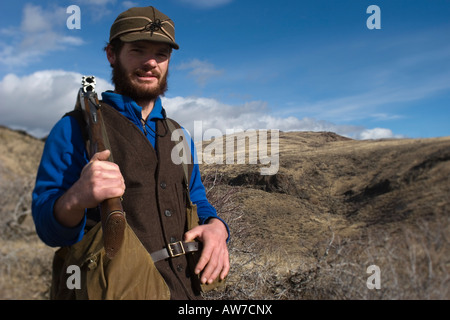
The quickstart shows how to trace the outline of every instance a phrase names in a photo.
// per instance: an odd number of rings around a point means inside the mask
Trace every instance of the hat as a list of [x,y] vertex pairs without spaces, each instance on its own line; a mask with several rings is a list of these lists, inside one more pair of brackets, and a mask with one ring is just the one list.
[[120,14],[111,27],[109,42],[119,37],[123,42],[130,42],[144,40],[167,43],[174,49],[179,49],[178,45],[175,41],[175,31],[174,22],[168,17],[150,5],[149,7],[134,7]]

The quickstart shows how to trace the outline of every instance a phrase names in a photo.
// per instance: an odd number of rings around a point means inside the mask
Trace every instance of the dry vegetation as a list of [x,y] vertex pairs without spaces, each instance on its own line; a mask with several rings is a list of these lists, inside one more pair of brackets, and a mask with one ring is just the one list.
[[[211,298],[232,299],[449,299],[450,236],[450,139],[356,141],[343,138],[331,133],[302,133],[280,133],[280,170],[275,176],[263,177],[254,165],[203,165],[202,170],[205,176],[219,177],[223,185],[209,193],[230,194],[232,203],[239,203],[239,210],[220,213],[228,218],[233,235],[230,245],[232,269],[228,284],[222,291],[211,294]],[[369,276],[366,268],[375,264],[381,269],[381,290],[369,290],[365,284]],[[211,141],[203,143],[211,146]]]
[[53,249],[45,246],[37,237],[31,215],[31,193],[34,186],[35,175],[43,146],[43,142],[29,136],[22,132],[16,132],[0,127],[0,191],[2,196],[0,200],[0,299],[44,299],[48,298],[49,282],[51,278],[50,266],[53,253]]
[[[403,140],[354,141],[329,133],[280,133],[280,170],[275,176],[260,176],[259,165],[201,165],[208,197],[229,224],[232,234],[229,245],[232,268],[225,287],[205,296],[212,299],[449,299],[450,248],[449,244],[450,178],[450,138]],[[3,196],[0,200],[0,299],[47,299],[52,255],[54,250],[43,245],[36,236],[30,213],[30,196],[43,142],[23,134],[0,127],[0,190]],[[381,271],[381,290],[369,290],[366,285],[369,275],[366,271],[369,265],[378,265]]]

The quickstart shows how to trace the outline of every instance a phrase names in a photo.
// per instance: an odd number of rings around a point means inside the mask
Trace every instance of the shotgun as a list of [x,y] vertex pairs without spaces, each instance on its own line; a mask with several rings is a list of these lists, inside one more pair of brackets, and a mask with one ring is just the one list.
[[[95,153],[103,151],[107,149],[111,150],[108,138],[103,120],[101,107],[95,89],[96,81],[94,76],[83,76],[82,81],[82,85],[78,94],[75,109],[82,111],[85,122],[88,135],[87,147],[89,158],[92,158]],[[118,197],[105,200],[99,205],[101,217],[103,236],[103,241],[106,254],[108,258],[112,259],[119,250],[122,244],[126,225],[125,214],[123,210],[121,198]],[[112,152],[108,161],[113,162]]]

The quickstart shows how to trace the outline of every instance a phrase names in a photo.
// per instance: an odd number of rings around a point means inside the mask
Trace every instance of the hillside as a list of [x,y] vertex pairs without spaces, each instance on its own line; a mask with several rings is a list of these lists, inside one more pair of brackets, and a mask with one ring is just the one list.
[[[279,169],[275,175],[265,176],[259,173],[264,164],[223,164],[202,164],[201,169],[210,200],[215,204],[220,215],[228,221],[232,234],[230,245],[232,269],[225,288],[207,297],[215,299],[449,299],[450,249],[449,245],[450,179],[450,138],[359,141],[324,132],[279,132]],[[1,236],[0,299],[46,299],[53,249],[45,247],[35,235],[30,217],[30,194],[43,142],[23,134],[0,127],[0,191],[7,196],[1,199]],[[369,290],[365,282],[370,275],[366,271],[370,265],[379,265],[381,272],[381,290]],[[205,142],[197,147],[211,154],[212,147],[226,145],[217,139]],[[252,149],[246,149],[243,153],[250,154]],[[218,154],[219,147],[213,153]]]
[[37,238],[31,216],[31,194],[37,169],[44,144],[43,142],[22,132],[14,131],[0,126],[0,192],[1,196],[0,201],[0,299],[40,299],[45,298],[48,291],[48,282],[50,278],[50,266],[53,249],[48,248]]
[[[292,299],[305,298],[317,299],[364,298],[400,299],[405,298],[450,298],[448,289],[450,262],[449,232],[450,192],[450,138],[361,141],[351,140],[331,133],[292,132],[279,134],[280,169],[275,176],[261,176],[255,165],[206,165],[201,168],[204,174],[213,173],[238,190],[236,197],[243,207],[238,224],[247,226],[243,237],[236,240],[236,264],[242,264],[256,279],[258,274],[266,274],[265,287],[261,291],[249,290],[245,295],[256,298],[269,297]],[[365,270],[371,265],[378,265],[383,273],[382,291],[367,290],[366,281],[369,276]],[[255,259],[250,262],[241,262],[249,250]],[[235,283],[245,282],[246,276],[239,271],[241,279]],[[205,147],[217,142],[203,142]]]

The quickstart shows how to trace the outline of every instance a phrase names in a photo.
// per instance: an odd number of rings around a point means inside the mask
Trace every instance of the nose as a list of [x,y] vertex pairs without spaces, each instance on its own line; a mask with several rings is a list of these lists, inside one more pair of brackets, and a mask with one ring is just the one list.
[[152,57],[148,57],[147,60],[146,58],[143,64],[148,68],[152,68],[150,69],[156,68],[158,64],[156,58]]

